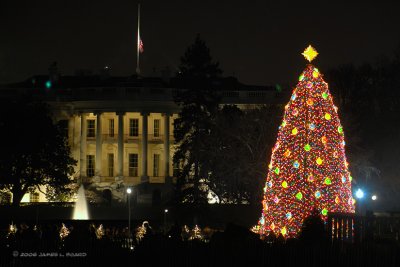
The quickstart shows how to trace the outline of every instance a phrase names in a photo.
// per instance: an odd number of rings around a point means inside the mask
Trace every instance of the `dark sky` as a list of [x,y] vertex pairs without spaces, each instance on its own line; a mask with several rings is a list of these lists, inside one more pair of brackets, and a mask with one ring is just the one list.
[[[353,62],[357,64],[374,61],[382,55],[390,56],[400,42],[400,1],[393,2],[385,1],[326,1],[280,1],[260,0],[246,1],[204,0],[200,1],[182,0],[144,0],[142,4],[142,36],[145,52],[142,56],[142,68],[144,76],[152,76],[154,67],[158,71],[168,65],[174,71],[179,63],[179,59],[198,32],[205,39],[214,58],[219,61],[226,77],[233,74],[245,83],[262,85],[280,83],[293,84],[305,65],[305,61],[300,54],[309,43],[313,44],[320,53],[315,63],[323,72],[330,68],[340,64]],[[136,61],[136,37],[137,1],[127,0],[102,1],[98,0],[39,0],[31,1],[0,0],[0,83],[21,80],[35,74],[46,74],[50,62],[57,61],[62,74],[73,74],[76,69],[90,69],[95,72],[107,65],[111,66],[113,75],[129,75],[134,73]]]

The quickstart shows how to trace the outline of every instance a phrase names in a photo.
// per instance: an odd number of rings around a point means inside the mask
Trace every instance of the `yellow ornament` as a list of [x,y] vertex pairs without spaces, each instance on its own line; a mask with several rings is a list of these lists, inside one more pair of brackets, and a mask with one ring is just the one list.
[[302,54],[310,63],[318,54],[318,53],[310,44],[304,51]]
[[320,75],[319,74],[318,72],[314,70],[312,74],[314,78],[316,78]]
[[325,113],[325,116],[324,116],[326,120],[330,120],[331,119],[331,115],[329,113]]
[[282,182],[282,187],[285,188],[289,187],[288,186],[287,182],[285,181]]
[[320,165],[324,162],[323,161],[319,156],[316,161],[317,164]]
[[285,158],[286,157],[289,157],[291,153],[290,150],[287,149],[284,153]]
[[336,196],[335,201],[336,204],[339,204],[340,202],[340,200],[338,196]]
[[297,128],[293,128],[292,131],[292,135],[297,135],[298,132]]
[[280,232],[281,232],[282,235],[285,236],[287,232],[286,227],[283,227]]

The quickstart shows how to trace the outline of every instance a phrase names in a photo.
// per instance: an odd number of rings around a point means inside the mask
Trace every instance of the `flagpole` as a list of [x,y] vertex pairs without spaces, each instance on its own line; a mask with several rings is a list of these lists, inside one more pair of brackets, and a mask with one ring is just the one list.
[[137,60],[136,73],[138,77],[140,74],[139,60],[140,54],[140,2],[138,5],[138,15],[137,38]]

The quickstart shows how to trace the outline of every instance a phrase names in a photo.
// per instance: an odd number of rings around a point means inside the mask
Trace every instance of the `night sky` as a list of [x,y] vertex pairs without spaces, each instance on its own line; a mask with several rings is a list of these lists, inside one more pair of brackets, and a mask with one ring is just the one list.
[[[298,75],[303,69],[306,62],[300,54],[309,43],[313,44],[320,54],[314,62],[323,72],[339,64],[373,62],[383,56],[391,56],[400,42],[400,3],[384,1],[357,1],[351,4],[346,1],[299,1],[278,1],[258,0],[248,1],[204,0],[200,1],[180,0],[148,0],[142,1],[142,36],[145,51],[142,55],[142,71],[144,76],[157,76],[167,65],[174,73],[186,48],[199,32],[210,48],[213,58],[220,62],[225,76],[235,76],[244,83],[263,85],[279,83],[294,85]],[[134,73],[136,60],[137,1],[120,0],[116,1],[62,0],[8,1],[1,0],[0,5],[0,83],[19,81],[36,74],[46,74],[50,62],[57,61],[61,74],[72,75],[76,69],[90,69],[95,73],[107,65],[111,67],[113,75],[130,75]]]

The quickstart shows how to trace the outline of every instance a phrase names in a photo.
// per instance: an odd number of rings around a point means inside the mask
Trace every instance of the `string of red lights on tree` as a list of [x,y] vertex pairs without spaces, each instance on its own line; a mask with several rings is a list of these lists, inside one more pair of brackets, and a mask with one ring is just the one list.
[[[277,235],[281,234],[286,237],[296,237],[300,230],[304,219],[315,211],[319,212],[322,218],[326,220],[329,212],[339,212],[354,213],[354,200],[352,196],[351,187],[352,178],[348,170],[348,165],[345,154],[345,145],[343,128],[340,122],[336,107],[333,102],[328,86],[318,69],[309,63],[299,78],[299,82],[293,91],[290,101],[285,107],[285,112],[283,120],[280,126],[276,143],[273,149],[264,191],[262,214],[258,224],[260,235],[267,235],[272,232]],[[310,46],[302,53],[310,63],[318,54],[314,48]]]

